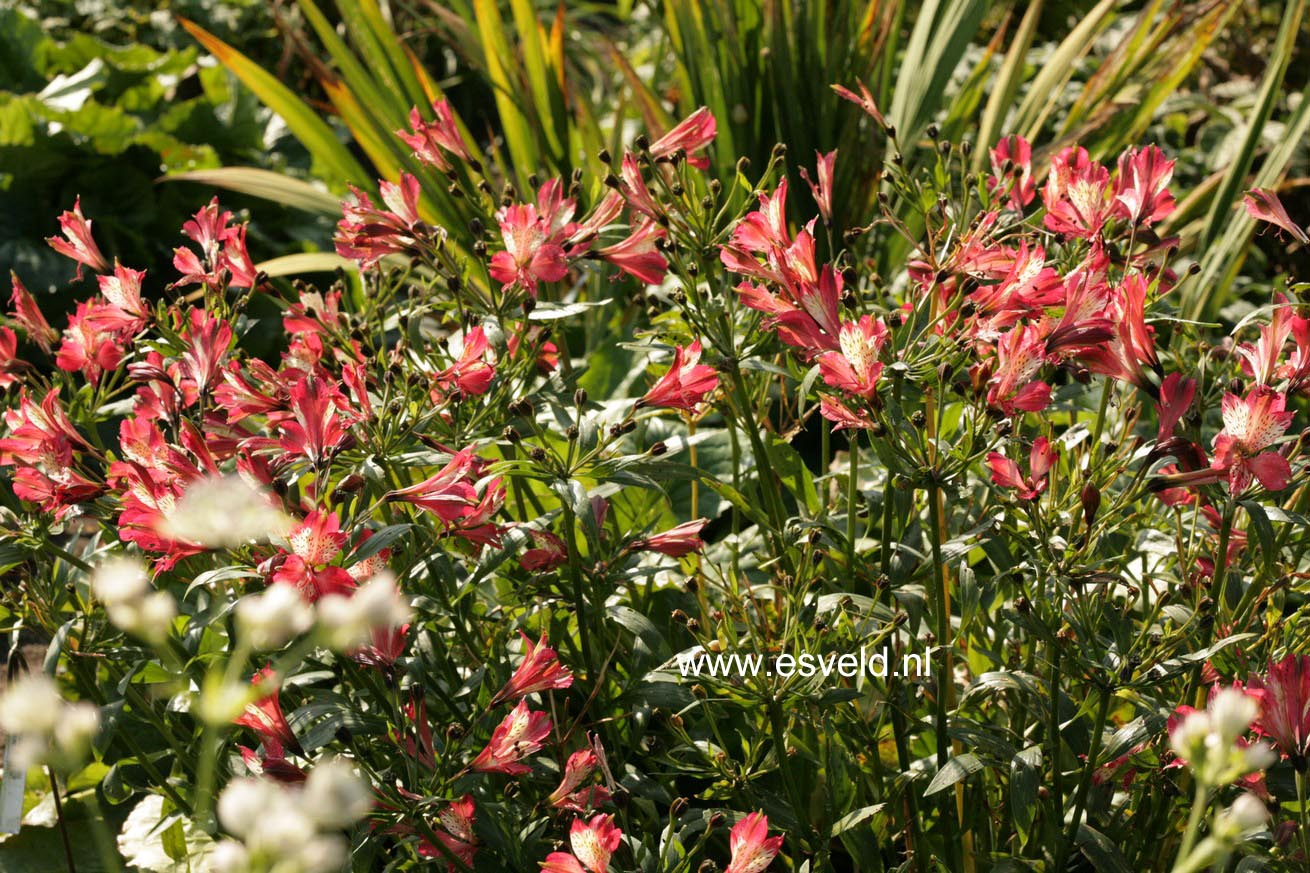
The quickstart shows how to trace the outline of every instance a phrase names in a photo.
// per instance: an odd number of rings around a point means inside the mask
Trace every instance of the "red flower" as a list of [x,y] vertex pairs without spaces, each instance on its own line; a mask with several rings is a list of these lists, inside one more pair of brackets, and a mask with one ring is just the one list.
[[291,415],[278,422],[280,434],[279,444],[285,451],[302,456],[317,464],[330,457],[344,444],[348,435],[347,428],[356,421],[348,401],[338,385],[316,375],[299,380],[291,386],[289,392]]
[[598,784],[584,785],[602,763],[595,749],[587,748],[573,753],[567,760],[560,783],[547,799],[554,808],[573,811],[581,814],[608,801],[611,795],[606,787]]
[[436,116],[436,122],[425,122],[417,107],[411,109],[409,117],[412,134],[396,131],[397,136],[410,146],[417,158],[444,173],[453,168],[446,156],[446,152],[471,163],[475,160],[463,139],[449,101],[443,98],[432,103],[432,108]]
[[149,313],[141,297],[141,283],[146,271],[133,270],[115,262],[112,275],[102,275],[97,277],[100,292],[108,304],[96,307],[93,315],[98,327],[104,330],[118,332],[129,336],[138,332],[144,325]]
[[220,381],[221,368],[233,339],[232,327],[224,320],[202,309],[192,309],[189,315],[189,325],[181,335],[187,346],[180,359],[182,375],[193,383],[197,391],[204,392]]
[[91,232],[91,222],[84,217],[80,209],[80,196],[77,196],[73,211],[66,211],[60,215],[58,220],[64,239],[53,237],[47,238],[47,243],[57,252],[77,262],[76,278],[81,279],[83,264],[98,273],[107,272],[111,267],[96,245]]
[[[473,830],[476,812],[472,797],[466,794],[458,800],[451,802],[437,814],[441,828],[436,830],[436,835],[447,851],[467,866],[472,866],[476,852],[476,841]],[[446,856],[424,839],[418,843],[417,850],[421,857],[442,859]],[[458,868],[447,860],[447,871],[453,871]]]
[[575,819],[570,829],[570,844],[573,851],[572,855],[560,852],[551,853],[542,864],[542,873],[607,873],[611,856],[621,843],[622,831],[614,825],[611,815],[597,815],[589,821]]
[[1237,352],[1242,358],[1242,369],[1249,375],[1253,377],[1259,385],[1271,385],[1282,375],[1292,375],[1286,367],[1280,365],[1283,349],[1297,322],[1306,321],[1295,316],[1284,294],[1275,294],[1275,305],[1270,323],[1261,327],[1259,339],[1254,343],[1242,343],[1237,348]]
[[401,172],[399,184],[386,181],[379,182],[379,190],[386,209],[375,207],[367,194],[351,186],[356,201],[353,205],[343,205],[343,217],[338,223],[335,245],[337,253],[343,257],[356,260],[365,270],[389,254],[409,254],[419,248],[419,206],[420,188],[418,180],[412,175]]
[[1038,326],[1019,324],[999,340],[996,349],[997,355],[995,372],[991,379],[987,398],[988,404],[1010,415],[1017,410],[1031,412],[1040,411],[1048,405],[1050,400],[1050,388],[1048,384],[1034,379],[1044,362],[1046,351]]
[[1255,219],[1269,223],[1291,234],[1293,238],[1305,245],[1310,243],[1310,236],[1299,226],[1292,221],[1281,201],[1275,192],[1267,189],[1253,188],[1244,194],[1243,203],[1248,214]]
[[834,431],[853,428],[862,429],[874,428],[875,422],[865,414],[852,411],[841,401],[834,397],[826,395],[821,395],[820,402],[820,411],[822,416],[835,424]]
[[14,374],[18,372],[22,363],[17,356],[17,335],[10,329],[6,327],[0,327],[0,389],[6,388],[11,385],[15,384],[18,380]]
[[173,286],[196,283],[215,288],[229,284],[235,287],[254,287],[256,272],[247,250],[245,224],[229,226],[233,214],[220,208],[218,200],[215,196],[211,202],[196,213],[182,228],[184,234],[201,247],[200,256],[190,249],[178,247],[174,252],[174,266],[182,276]]
[[262,739],[271,739],[298,754],[303,754],[299,742],[286,719],[280,705],[277,677],[271,666],[266,666],[255,673],[251,680],[252,685],[260,686],[268,692],[246,706],[244,713],[234,721],[234,724],[250,728],[260,735]]
[[820,213],[826,224],[830,224],[832,219],[832,202],[835,159],[838,151],[834,150],[825,155],[816,151],[816,172],[817,182],[811,180],[806,168],[800,168],[800,174],[810,187],[812,194]]
[[704,548],[705,544],[700,536],[700,532],[708,522],[705,518],[686,522],[661,533],[635,540],[628,546],[631,551],[654,551],[672,557],[679,558],[693,552],[697,552]]
[[1293,413],[1285,410],[1286,396],[1259,385],[1244,398],[1226,392],[1222,402],[1222,414],[1225,427],[1215,438],[1212,469],[1227,475],[1230,492],[1235,495],[1244,492],[1254,477],[1268,490],[1277,491],[1286,487],[1291,475],[1289,462],[1277,451],[1265,451],[1283,435],[1292,421]]
[[1080,147],[1065,149],[1052,160],[1051,170],[1043,191],[1043,199],[1046,209],[1044,224],[1049,230],[1070,237],[1090,238],[1098,237],[1107,220],[1111,217],[1114,207],[1107,197],[1110,180],[1109,171],[1099,163],[1091,161],[1086,150]]
[[441,396],[447,394],[453,389],[466,396],[480,396],[488,390],[495,375],[495,368],[488,360],[489,344],[483,327],[476,326],[464,334],[462,348],[459,359],[449,367],[436,375],[434,379]]
[[358,663],[385,671],[393,667],[404,653],[407,641],[407,636],[410,625],[406,624],[398,627],[378,628],[373,631],[371,644],[350,652],[349,656]]
[[990,162],[993,175],[988,178],[988,185],[993,194],[1008,195],[1010,208],[1019,213],[1035,198],[1036,191],[1031,170],[1031,146],[1023,136],[1014,135],[1003,138],[990,151]]
[[306,772],[286,759],[284,746],[273,736],[262,736],[262,748],[258,754],[255,750],[242,746],[238,747],[247,770],[254,776],[265,776],[287,784],[301,784],[308,778]]
[[526,289],[534,298],[538,295],[539,283],[560,281],[567,275],[568,269],[563,248],[553,234],[547,221],[532,204],[518,204],[502,208],[496,214],[505,248],[493,255],[490,264],[490,274],[506,291],[516,286]]
[[763,873],[780,851],[783,841],[782,835],[768,837],[768,819],[762,813],[754,812],[749,814],[737,822],[731,830],[729,841],[731,853],[731,859],[725,873]]
[[1168,160],[1157,146],[1152,145],[1141,149],[1129,148],[1119,158],[1115,194],[1119,210],[1130,223],[1150,225],[1165,218],[1175,210],[1175,200],[1167,187],[1172,177],[1175,161]]
[[711,366],[698,364],[703,350],[698,340],[685,347],[676,347],[673,364],[666,373],[639,401],[639,405],[677,409],[694,413],[698,405],[718,386],[718,374]]
[[1175,427],[1190,407],[1195,394],[1196,384],[1195,379],[1184,379],[1181,373],[1171,373],[1164,380],[1160,388],[1160,398],[1156,405],[1159,422],[1157,441],[1163,442],[1172,436]]
[[887,328],[880,319],[876,321],[869,315],[863,315],[859,322],[849,322],[842,325],[839,335],[840,350],[823,354],[819,360],[820,370],[826,384],[867,399],[873,396],[884,365],[877,360],[888,338]]
[[597,250],[596,254],[625,273],[649,285],[657,285],[662,282],[668,267],[667,261],[656,247],[656,241],[667,235],[664,230],[648,219],[635,229],[622,241]]
[[474,467],[478,460],[471,449],[464,449],[454,455],[449,463],[434,475],[415,485],[388,493],[387,498],[402,500],[435,514],[447,525],[453,524],[470,513],[472,506],[477,502],[477,491],[470,480]]
[[311,603],[328,594],[349,595],[356,587],[356,581],[345,569],[328,565],[339,555],[347,535],[341,531],[337,514],[314,511],[287,536],[292,550],[290,554],[283,553],[281,562],[272,573],[272,583],[291,585],[297,588],[305,599]]
[[859,96],[841,85],[834,84],[830,86],[834,92],[843,98],[857,105],[870,116],[882,127],[887,127],[887,123],[875,103],[867,87],[861,82],[857,84],[860,90]]
[[1047,474],[1058,459],[1058,451],[1051,445],[1046,437],[1039,437],[1034,442],[1030,452],[1029,477],[1024,477],[1016,462],[999,453],[991,452],[988,456],[988,463],[992,473],[992,481],[997,485],[1018,490],[1020,500],[1034,500],[1047,488]]
[[[657,160],[671,157],[676,152],[680,150],[688,155],[708,145],[716,136],[717,128],[716,120],[706,107],[701,107],[649,146],[648,150],[650,155]],[[699,168],[704,169],[708,167],[708,159],[688,157],[688,163]]]
[[534,542],[543,544],[524,551],[519,558],[520,565],[529,572],[548,571],[564,564],[567,560],[567,553],[561,539],[551,532],[531,530],[527,531]]
[[14,308],[13,319],[25,332],[29,340],[36,343],[45,352],[49,354],[59,334],[45,319],[34,299],[15,273],[10,272],[12,285],[11,302]]
[[509,775],[520,775],[530,772],[531,768],[521,763],[523,759],[541,750],[543,742],[550,733],[552,726],[550,718],[543,712],[529,712],[526,701],[520,701],[513,711],[496,727],[488,744],[471,763],[470,768],[476,772],[501,773]]
[[1291,758],[1297,769],[1304,772],[1310,755],[1310,656],[1289,654],[1280,662],[1270,662],[1265,677],[1252,676],[1248,684],[1248,692],[1257,697],[1260,703],[1260,714],[1254,724],[1256,732],[1272,741],[1283,755]]
[[105,372],[115,370],[122,361],[124,354],[121,338],[114,332],[101,329],[94,318],[95,303],[83,302],[78,304],[75,314],[70,317],[55,363],[60,369],[70,372],[82,372],[89,382],[96,385]]
[[543,635],[539,643],[534,643],[520,630],[524,651],[524,659],[506,685],[491,699],[492,706],[504,701],[514,700],[532,693],[548,690],[561,690],[570,687],[573,681],[571,673],[559,663],[555,651],[547,645],[547,638]]

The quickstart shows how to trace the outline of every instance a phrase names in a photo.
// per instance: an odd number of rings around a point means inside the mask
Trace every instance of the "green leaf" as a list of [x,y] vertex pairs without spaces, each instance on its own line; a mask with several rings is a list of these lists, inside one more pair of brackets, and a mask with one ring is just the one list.
[[930,796],[952,786],[973,774],[983,769],[983,763],[977,756],[971,753],[966,753],[950,758],[946,763],[935,775],[924,792],[925,797]]
[[220,167],[213,169],[173,173],[159,178],[163,182],[192,182],[234,191],[274,202],[291,208],[338,218],[341,213],[341,202],[337,197],[307,182],[273,171],[252,167]]
[[1039,805],[1039,791],[1042,775],[1042,751],[1040,746],[1035,745],[1024,749],[1015,755],[1011,762],[1010,777],[1010,812],[1016,831],[1020,838],[1021,844],[1026,842],[1037,814]]

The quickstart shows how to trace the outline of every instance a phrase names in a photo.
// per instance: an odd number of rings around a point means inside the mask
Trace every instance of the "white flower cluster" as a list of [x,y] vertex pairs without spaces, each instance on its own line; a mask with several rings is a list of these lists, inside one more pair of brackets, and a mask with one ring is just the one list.
[[1198,782],[1213,787],[1227,785],[1250,773],[1266,768],[1277,760],[1277,754],[1266,744],[1239,742],[1248,732],[1259,711],[1259,703],[1238,689],[1226,688],[1215,695],[1206,710],[1191,713],[1171,732],[1170,741],[1174,752],[1186,762]]
[[364,646],[371,641],[373,633],[404,625],[413,614],[408,602],[397,589],[393,574],[381,571],[348,596],[333,594],[325,595],[312,607],[292,585],[273,584],[262,592],[244,597],[237,603],[236,612],[240,630],[256,650],[275,650],[316,625],[324,644],[336,651],[345,652]]
[[213,548],[236,548],[252,543],[267,542],[288,532],[291,527],[291,520],[273,505],[269,499],[239,476],[232,475],[202,479],[189,486],[165,518],[163,532],[174,539]]
[[339,870],[347,860],[350,844],[340,832],[365,817],[372,805],[372,787],[345,760],[334,758],[319,762],[299,789],[268,779],[242,778],[231,781],[218,800],[219,823],[232,838],[218,841],[207,859],[209,869],[216,873],[318,873]]
[[168,592],[153,590],[146,568],[140,561],[123,555],[107,559],[95,568],[91,581],[91,590],[94,597],[102,603],[111,622],[117,627],[154,645],[162,643],[167,637],[172,623],[177,614],[176,603]]
[[92,704],[84,702],[71,703],[63,699],[54,681],[42,673],[18,678],[0,697],[0,726],[12,744],[11,754],[16,765],[25,768],[44,761],[71,765],[82,758],[99,728],[99,710]]

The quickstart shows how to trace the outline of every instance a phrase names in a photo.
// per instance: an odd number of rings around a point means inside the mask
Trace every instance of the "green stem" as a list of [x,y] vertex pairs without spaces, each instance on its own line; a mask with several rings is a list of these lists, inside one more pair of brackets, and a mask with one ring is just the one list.
[[849,467],[847,501],[847,519],[846,530],[848,557],[847,568],[849,573],[854,574],[856,563],[856,535],[857,507],[860,501],[860,494],[858,484],[859,458],[859,431],[854,429],[850,432],[849,453]]
[[1068,825],[1059,850],[1059,854],[1053,870],[1063,870],[1069,853],[1076,840],[1077,834],[1085,808],[1102,743],[1103,733],[1111,696],[1110,688],[1106,687],[1102,689],[1089,749],[1078,788],[1073,815]]

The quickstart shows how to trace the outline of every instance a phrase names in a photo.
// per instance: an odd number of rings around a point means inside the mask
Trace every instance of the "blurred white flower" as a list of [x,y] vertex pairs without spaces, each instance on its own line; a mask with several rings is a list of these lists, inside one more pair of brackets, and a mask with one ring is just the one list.
[[382,572],[357,589],[352,596],[328,595],[320,599],[316,605],[319,626],[325,636],[327,645],[337,651],[348,651],[370,643],[375,630],[385,630],[403,625],[412,617],[412,611],[408,602],[397,590],[393,574]]
[[352,825],[368,813],[373,804],[371,785],[357,773],[355,769],[342,759],[332,758],[318,764],[311,771],[304,785],[301,801],[307,814],[323,829],[338,829]]
[[272,650],[281,648],[291,639],[305,632],[312,626],[314,618],[313,611],[293,585],[274,584],[261,593],[245,596],[236,605],[236,615],[239,627],[257,650]]
[[106,559],[94,569],[90,584],[93,596],[107,606],[135,601],[145,595],[152,588],[145,565],[137,559],[127,556],[120,555]]
[[29,674],[18,679],[9,686],[0,700],[0,729],[11,735],[49,735],[58,723],[62,706],[64,702],[55,683],[43,674]]
[[250,867],[250,855],[243,844],[235,840],[225,839],[216,843],[212,851],[205,858],[205,868],[212,873],[249,873]]
[[18,678],[0,698],[0,728],[9,736],[13,746],[12,755],[17,766],[28,767],[53,758],[58,762],[69,763],[82,758],[99,727],[99,710],[92,704],[83,702],[71,703],[64,700],[53,680],[43,674],[34,674]]
[[235,548],[251,543],[266,542],[286,534],[292,526],[289,518],[276,507],[268,496],[255,489],[239,476],[222,476],[199,480],[187,488],[162,523],[160,532],[174,539],[214,548]]

